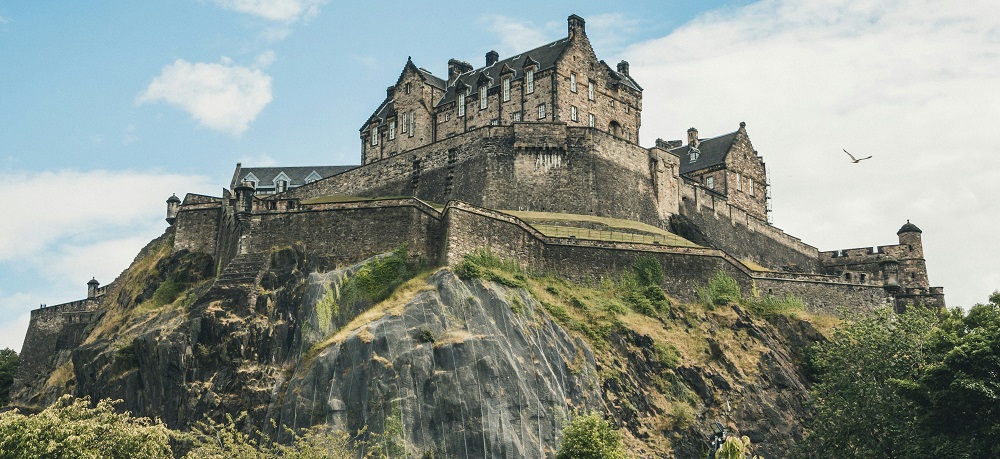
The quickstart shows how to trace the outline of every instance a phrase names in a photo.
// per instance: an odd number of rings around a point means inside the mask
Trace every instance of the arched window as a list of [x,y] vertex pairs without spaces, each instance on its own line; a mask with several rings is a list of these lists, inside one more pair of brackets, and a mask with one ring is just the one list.
[[610,121],[608,132],[616,137],[621,137],[623,132],[620,124],[616,121]]

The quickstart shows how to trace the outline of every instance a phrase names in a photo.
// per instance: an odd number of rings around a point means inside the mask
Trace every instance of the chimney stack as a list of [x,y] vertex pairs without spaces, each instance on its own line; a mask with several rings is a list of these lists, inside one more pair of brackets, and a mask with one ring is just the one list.
[[692,127],[687,130],[688,136],[688,145],[697,148],[699,143],[698,132],[697,128]]
[[470,71],[473,69],[472,65],[466,62],[455,59],[449,59],[448,64],[448,84],[450,85],[455,82],[460,75]]
[[570,39],[575,38],[578,34],[586,37],[585,28],[585,22],[583,18],[575,14],[571,14],[568,19],[568,35]]
[[388,86],[386,90],[386,95],[387,99],[394,99],[395,87],[396,86]]
[[622,74],[626,76],[629,76],[629,64],[627,61],[623,60],[621,62],[617,64],[617,71]]
[[485,56],[486,58],[486,65],[487,67],[492,65],[499,61],[499,53],[494,50],[490,50],[492,51],[487,52]]

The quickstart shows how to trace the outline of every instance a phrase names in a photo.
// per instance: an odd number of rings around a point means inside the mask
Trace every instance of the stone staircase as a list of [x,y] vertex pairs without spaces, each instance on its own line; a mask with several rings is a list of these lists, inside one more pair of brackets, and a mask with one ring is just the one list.
[[260,281],[269,260],[268,253],[249,253],[238,255],[232,259],[216,279],[208,295],[212,299],[233,298],[231,293],[241,291],[248,295],[247,301],[252,305],[256,299],[251,287]]

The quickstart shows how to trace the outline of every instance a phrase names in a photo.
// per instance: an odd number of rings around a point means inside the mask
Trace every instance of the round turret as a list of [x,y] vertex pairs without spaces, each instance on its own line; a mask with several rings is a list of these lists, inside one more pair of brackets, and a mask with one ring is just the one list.
[[98,288],[100,284],[99,281],[96,281],[96,278],[92,278],[87,284],[88,288],[88,296],[87,294],[88,299],[97,297]]
[[167,206],[167,215],[166,220],[168,224],[173,225],[176,220],[177,215],[180,207],[181,201],[176,195],[177,194],[172,194],[172,196],[166,200]]
[[913,224],[908,220],[897,232],[897,235],[900,235],[904,233],[923,233],[917,226]]
[[908,220],[907,223],[902,226],[897,233],[899,244],[906,247],[907,251],[908,251],[907,258],[922,259],[923,257],[922,246],[922,231]]
[[253,196],[255,192],[255,183],[248,181],[242,181],[234,190],[236,197],[237,212],[251,212],[252,208]]

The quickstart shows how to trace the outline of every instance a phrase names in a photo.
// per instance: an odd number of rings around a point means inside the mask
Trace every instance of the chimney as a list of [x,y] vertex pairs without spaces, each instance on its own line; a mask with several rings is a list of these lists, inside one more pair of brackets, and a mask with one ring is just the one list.
[[485,56],[486,58],[486,65],[487,67],[492,65],[499,61],[499,53],[494,50],[490,50],[492,51],[487,52]]
[[583,18],[575,14],[571,14],[568,19],[568,35],[570,39],[575,38],[578,34],[586,37],[585,28],[585,22]]
[[617,71],[622,74],[626,76],[629,76],[629,64],[627,61],[623,60],[621,62],[617,64]]
[[396,86],[388,86],[386,90],[386,95],[387,99],[394,99],[395,87]]
[[455,59],[449,59],[448,64],[448,84],[451,85],[462,74],[470,71],[473,69],[472,65],[466,62]]
[[697,148],[699,143],[698,132],[697,128],[692,127],[687,130],[688,136],[688,145],[693,146]]

